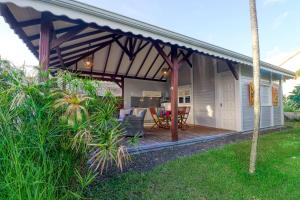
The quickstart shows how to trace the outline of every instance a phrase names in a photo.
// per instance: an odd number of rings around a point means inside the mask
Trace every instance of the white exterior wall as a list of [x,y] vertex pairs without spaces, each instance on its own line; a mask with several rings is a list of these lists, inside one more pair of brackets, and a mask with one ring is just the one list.
[[[283,108],[282,103],[282,88],[279,83],[282,82],[277,78],[270,74],[270,77],[266,76],[262,77],[261,84],[261,120],[260,124],[261,128],[271,127],[274,126],[283,125],[282,108]],[[249,84],[252,80],[252,70],[250,67],[242,66],[241,79],[241,86],[242,108],[242,130],[244,131],[253,130],[254,119],[254,115],[253,106],[249,106],[249,90],[248,88]],[[279,91],[279,101],[278,106],[272,106],[272,86],[278,87]]]
[[[142,97],[143,95],[143,91],[161,91],[163,96],[164,95],[170,96],[169,95],[169,86],[167,82],[150,81],[146,80],[130,79],[124,79],[124,108],[130,108],[131,106],[131,98],[132,96],[137,97]],[[150,113],[147,109],[147,112],[145,118],[145,122],[151,122],[153,121]]]
[[162,93],[162,95],[167,94],[167,97],[169,93],[168,86],[167,82],[150,81],[146,80],[130,79],[125,79],[124,82],[124,108],[130,108],[131,106],[131,97],[141,97],[143,96],[142,92],[145,91],[161,91]]
[[193,58],[193,94],[194,122],[196,125],[200,125],[212,127],[216,127],[215,103],[215,73],[213,61],[212,59],[206,56],[194,55]]

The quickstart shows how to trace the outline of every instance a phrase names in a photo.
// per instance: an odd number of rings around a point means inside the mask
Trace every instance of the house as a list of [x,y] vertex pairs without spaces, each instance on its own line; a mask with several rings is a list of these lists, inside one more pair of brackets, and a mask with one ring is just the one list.
[[[189,122],[191,124],[218,129],[224,129],[240,132],[253,130],[253,110],[252,99],[253,91],[251,86],[252,76],[252,58],[229,50],[158,27],[79,2],[71,0],[39,0],[0,0],[1,14],[6,21],[32,52],[40,61],[40,65],[43,70],[49,69],[53,71],[59,68],[77,73],[83,76],[88,76],[98,79],[117,83],[121,88],[124,101],[124,107],[131,107],[146,98],[158,97],[171,108],[172,115],[170,135],[173,141],[178,140],[178,126],[177,122],[178,106],[187,105],[191,107]],[[265,62],[261,62],[261,128],[282,126],[284,122],[282,106],[282,85],[283,81],[294,77],[295,73]]]

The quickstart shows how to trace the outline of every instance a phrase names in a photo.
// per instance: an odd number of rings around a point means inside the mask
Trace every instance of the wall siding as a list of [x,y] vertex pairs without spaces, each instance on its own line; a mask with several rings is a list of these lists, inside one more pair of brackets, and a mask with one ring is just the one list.
[[248,87],[249,81],[243,77],[241,77],[241,81],[242,87],[241,85],[242,91],[241,89],[242,97],[242,116],[243,114],[242,128],[244,131],[253,129],[253,125],[254,121],[253,119],[254,113],[253,108],[249,106],[249,98]]
[[278,85],[277,85],[279,93],[279,101],[278,106],[274,106],[273,109],[273,116],[274,124],[275,126],[282,125],[283,125],[281,120],[282,116],[282,87],[281,87]]
[[130,108],[131,106],[131,97],[141,97],[143,91],[161,91],[163,96],[170,96],[168,95],[169,93],[168,86],[167,82],[148,81],[146,80],[129,79],[125,79],[124,82],[124,108]]
[[[242,113],[243,117],[242,124],[243,131],[253,130],[254,116],[253,106],[249,106],[249,99],[248,86],[251,80],[252,75],[252,71],[248,68],[244,68],[241,72],[242,72],[241,80],[241,84],[242,106]],[[278,125],[282,125],[281,121],[282,109],[282,101],[281,88],[279,88],[279,105],[275,107],[271,106],[262,106],[261,109],[261,123],[260,121],[261,128],[264,128],[272,126],[272,120],[274,126]],[[270,78],[268,81],[268,77],[266,73],[265,72],[262,78],[265,83],[270,84]],[[261,101],[265,103],[266,98],[268,98],[265,92],[261,93],[261,98],[265,98]],[[269,88],[270,90],[270,95],[272,95],[271,90],[271,84]],[[272,114],[273,111],[273,116]]]
[[215,127],[216,125],[215,110],[215,86],[214,67],[213,60],[208,57],[199,55],[195,55],[193,58],[193,86],[194,120],[195,124],[200,125]]

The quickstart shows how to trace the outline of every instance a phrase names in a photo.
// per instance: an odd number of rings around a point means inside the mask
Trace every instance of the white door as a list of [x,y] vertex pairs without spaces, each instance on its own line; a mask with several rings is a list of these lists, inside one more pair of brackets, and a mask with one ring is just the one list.
[[218,110],[219,112],[219,116],[217,116],[218,127],[223,129],[234,130],[236,129],[235,108],[235,80],[232,75],[232,74],[228,73],[224,72],[226,73],[220,73],[218,76],[218,81],[219,83],[217,87],[218,87],[219,95],[218,93],[219,98],[217,106],[219,106]]

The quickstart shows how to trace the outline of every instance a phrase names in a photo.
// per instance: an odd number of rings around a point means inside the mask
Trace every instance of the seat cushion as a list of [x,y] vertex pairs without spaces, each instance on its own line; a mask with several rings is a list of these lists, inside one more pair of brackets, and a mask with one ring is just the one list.
[[125,117],[132,114],[132,109],[120,109],[119,118],[120,120],[124,120]]
[[142,109],[138,111],[136,115],[138,117],[144,118],[147,110],[146,109]]

